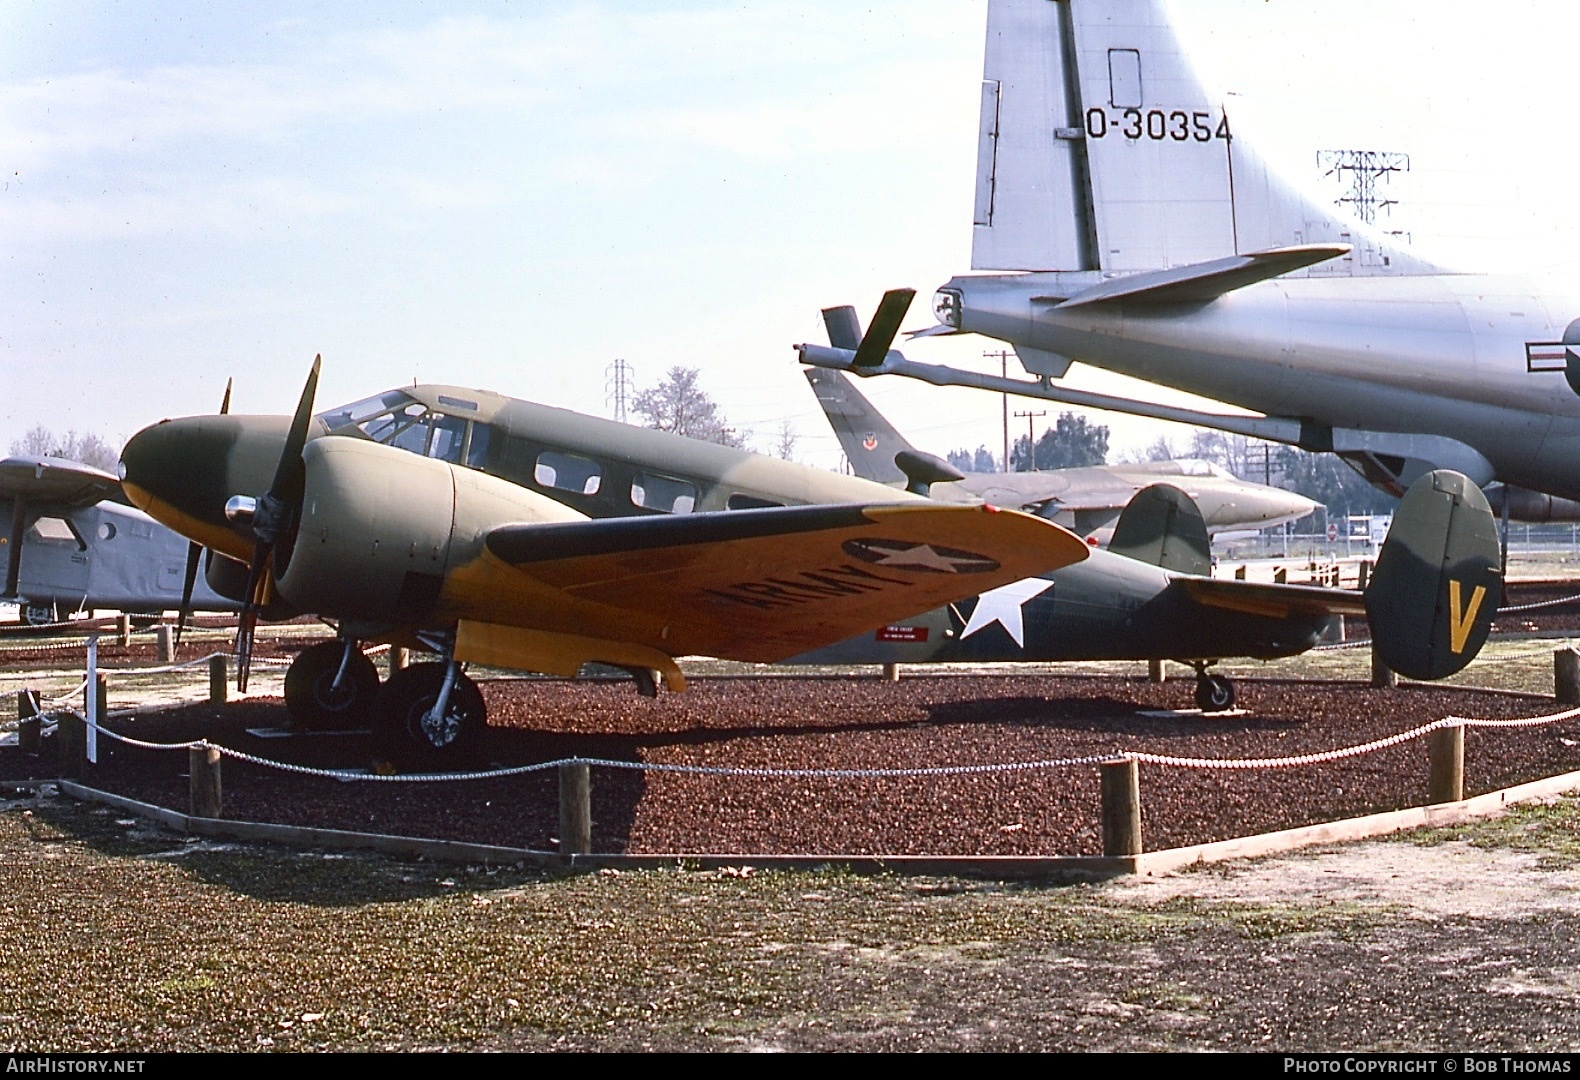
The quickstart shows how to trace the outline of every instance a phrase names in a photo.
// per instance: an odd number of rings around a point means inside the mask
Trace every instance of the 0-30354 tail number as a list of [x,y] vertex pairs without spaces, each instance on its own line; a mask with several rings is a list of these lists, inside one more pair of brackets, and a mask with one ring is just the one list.
[[1199,111],[1128,108],[1108,110],[1101,107],[1092,107],[1085,113],[1085,128],[1088,138],[1100,140],[1114,134],[1130,140],[1210,142],[1215,139],[1227,140],[1231,138],[1226,114],[1220,113],[1215,126],[1211,112]]

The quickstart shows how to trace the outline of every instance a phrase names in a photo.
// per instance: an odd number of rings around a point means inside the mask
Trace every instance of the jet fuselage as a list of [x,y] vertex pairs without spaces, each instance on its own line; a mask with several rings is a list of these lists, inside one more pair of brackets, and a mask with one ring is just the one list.
[[950,325],[1266,414],[1300,420],[1304,447],[1320,450],[1334,427],[1436,436],[1465,444],[1486,460],[1491,475],[1472,477],[1482,484],[1494,479],[1573,499],[1580,497],[1580,402],[1564,380],[1560,343],[1580,293],[1539,288],[1527,277],[1474,275],[1350,278],[1281,278],[1238,289],[1201,304],[1120,303],[1061,306],[1059,301],[1092,280],[1085,273],[957,276],[939,291],[959,298]]

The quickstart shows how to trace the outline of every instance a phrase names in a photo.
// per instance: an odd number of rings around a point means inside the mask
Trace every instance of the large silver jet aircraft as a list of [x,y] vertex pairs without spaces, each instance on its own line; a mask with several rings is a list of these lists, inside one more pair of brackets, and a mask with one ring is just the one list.
[[[1223,101],[1197,80],[1159,0],[990,0],[976,177],[972,268],[997,272],[955,277],[936,292],[934,334],[977,333],[1009,342],[1035,383],[912,362],[888,347],[892,329],[853,350],[801,345],[802,362],[865,374],[892,373],[1211,427],[1339,455],[1379,487],[1397,494],[1430,468],[1451,467],[1483,486],[1504,482],[1511,516],[1525,520],[1575,520],[1580,488],[1580,292],[1547,279],[1446,272],[1310,199],[1276,176],[1232,126]],[[1228,416],[1061,388],[1057,382],[1075,360],[1261,413],[1259,417]],[[872,329],[897,328],[909,296],[890,293]]]

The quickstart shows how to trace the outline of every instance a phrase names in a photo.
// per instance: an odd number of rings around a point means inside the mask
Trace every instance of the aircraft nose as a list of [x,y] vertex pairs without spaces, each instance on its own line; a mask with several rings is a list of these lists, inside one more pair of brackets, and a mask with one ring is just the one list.
[[159,422],[138,432],[124,447],[119,469],[126,494],[136,506],[160,518],[154,509],[162,504],[187,517],[217,524],[223,522],[223,505],[233,492],[227,491],[230,457],[236,443],[236,425],[227,417],[199,417]]

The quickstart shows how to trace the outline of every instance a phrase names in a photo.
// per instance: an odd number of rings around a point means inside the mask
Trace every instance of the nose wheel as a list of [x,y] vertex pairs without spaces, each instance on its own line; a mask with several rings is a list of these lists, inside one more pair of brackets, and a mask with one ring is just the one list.
[[1197,672],[1194,699],[1197,706],[1203,713],[1211,713],[1228,711],[1234,707],[1236,694],[1233,684],[1227,677],[1209,673],[1204,666],[1199,666]]
[[376,668],[353,640],[319,642],[298,655],[287,670],[284,686],[285,701],[293,722],[299,727],[309,730],[331,730],[365,726],[380,683]]
[[385,683],[373,703],[375,752],[397,765],[409,768],[445,768],[468,762],[481,747],[487,726],[486,707],[478,686],[453,663],[421,663],[396,672]]

